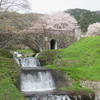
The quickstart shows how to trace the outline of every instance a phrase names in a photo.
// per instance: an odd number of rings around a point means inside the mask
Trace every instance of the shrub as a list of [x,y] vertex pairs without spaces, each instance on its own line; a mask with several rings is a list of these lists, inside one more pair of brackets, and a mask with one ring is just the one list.
[[41,64],[41,65],[45,65],[49,64],[53,62],[53,57],[54,59],[55,55],[59,53],[59,51],[51,50],[47,50],[49,51],[44,51],[39,54],[38,59],[40,60]]

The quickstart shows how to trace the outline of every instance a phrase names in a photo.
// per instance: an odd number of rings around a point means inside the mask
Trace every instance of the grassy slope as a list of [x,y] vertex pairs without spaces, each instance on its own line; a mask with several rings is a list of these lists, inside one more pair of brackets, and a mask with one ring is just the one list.
[[14,84],[16,81],[14,78],[18,73],[17,74],[18,69],[19,69],[17,64],[15,63],[13,58],[8,58],[11,57],[11,53],[10,55],[9,52],[5,50],[1,50],[0,48],[0,100],[24,100],[22,95],[20,94],[18,90]]
[[[98,36],[94,37],[86,37],[82,38],[78,41],[67,48],[65,49],[59,49],[60,53],[59,53],[52,59],[55,61],[51,64],[46,66],[48,68],[59,68],[69,75],[69,76],[75,80],[75,84],[74,82],[75,87],[79,87],[80,86],[79,84],[79,80],[91,80],[100,81],[100,37]],[[58,60],[58,56],[61,56],[60,60],[59,58]],[[55,64],[54,62],[59,62],[61,63],[57,63]]]
[[19,49],[17,50],[19,53],[24,55],[28,57],[29,56],[31,56],[35,53],[29,48],[25,49]]

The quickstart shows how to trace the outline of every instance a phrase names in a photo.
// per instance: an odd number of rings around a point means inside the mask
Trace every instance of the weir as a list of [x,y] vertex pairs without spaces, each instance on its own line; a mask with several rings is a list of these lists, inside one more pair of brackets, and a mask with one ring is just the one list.
[[18,58],[16,57],[15,59],[17,63],[21,66],[20,84],[20,90],[21,92],[27,100],[72,100],[65,94],[67,93],[53,92],[56,90],[56,86],[53,78],[49,69],[48,69],[41,67],[40,63],[36,57],[30,57],[22,58]]
[[33,68],[31,71],[29,70],[30,71],[22,70],[21,77],[21,91],[33,91],[31,92],[36,91],[43,91],[55,89],[55,84],[51,75],[50,71],[48,70],[49,71],[45,70],[41,70],[43,71],[38,70],[40,71],[36,70],[34,72]]

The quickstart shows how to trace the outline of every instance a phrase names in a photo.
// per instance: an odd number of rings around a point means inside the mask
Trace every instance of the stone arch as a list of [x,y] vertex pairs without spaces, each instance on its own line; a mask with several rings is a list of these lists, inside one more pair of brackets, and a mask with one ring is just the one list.
[[57,49],[57,41],[55,39],[51,39],[50,42],[50,49]]

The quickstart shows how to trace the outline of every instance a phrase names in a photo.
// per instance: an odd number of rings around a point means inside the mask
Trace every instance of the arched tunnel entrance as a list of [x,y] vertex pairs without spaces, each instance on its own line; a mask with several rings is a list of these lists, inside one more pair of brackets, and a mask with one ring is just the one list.
[[53,38],[50,42],[50,49],[57,49],[57,41],[54,39]]

